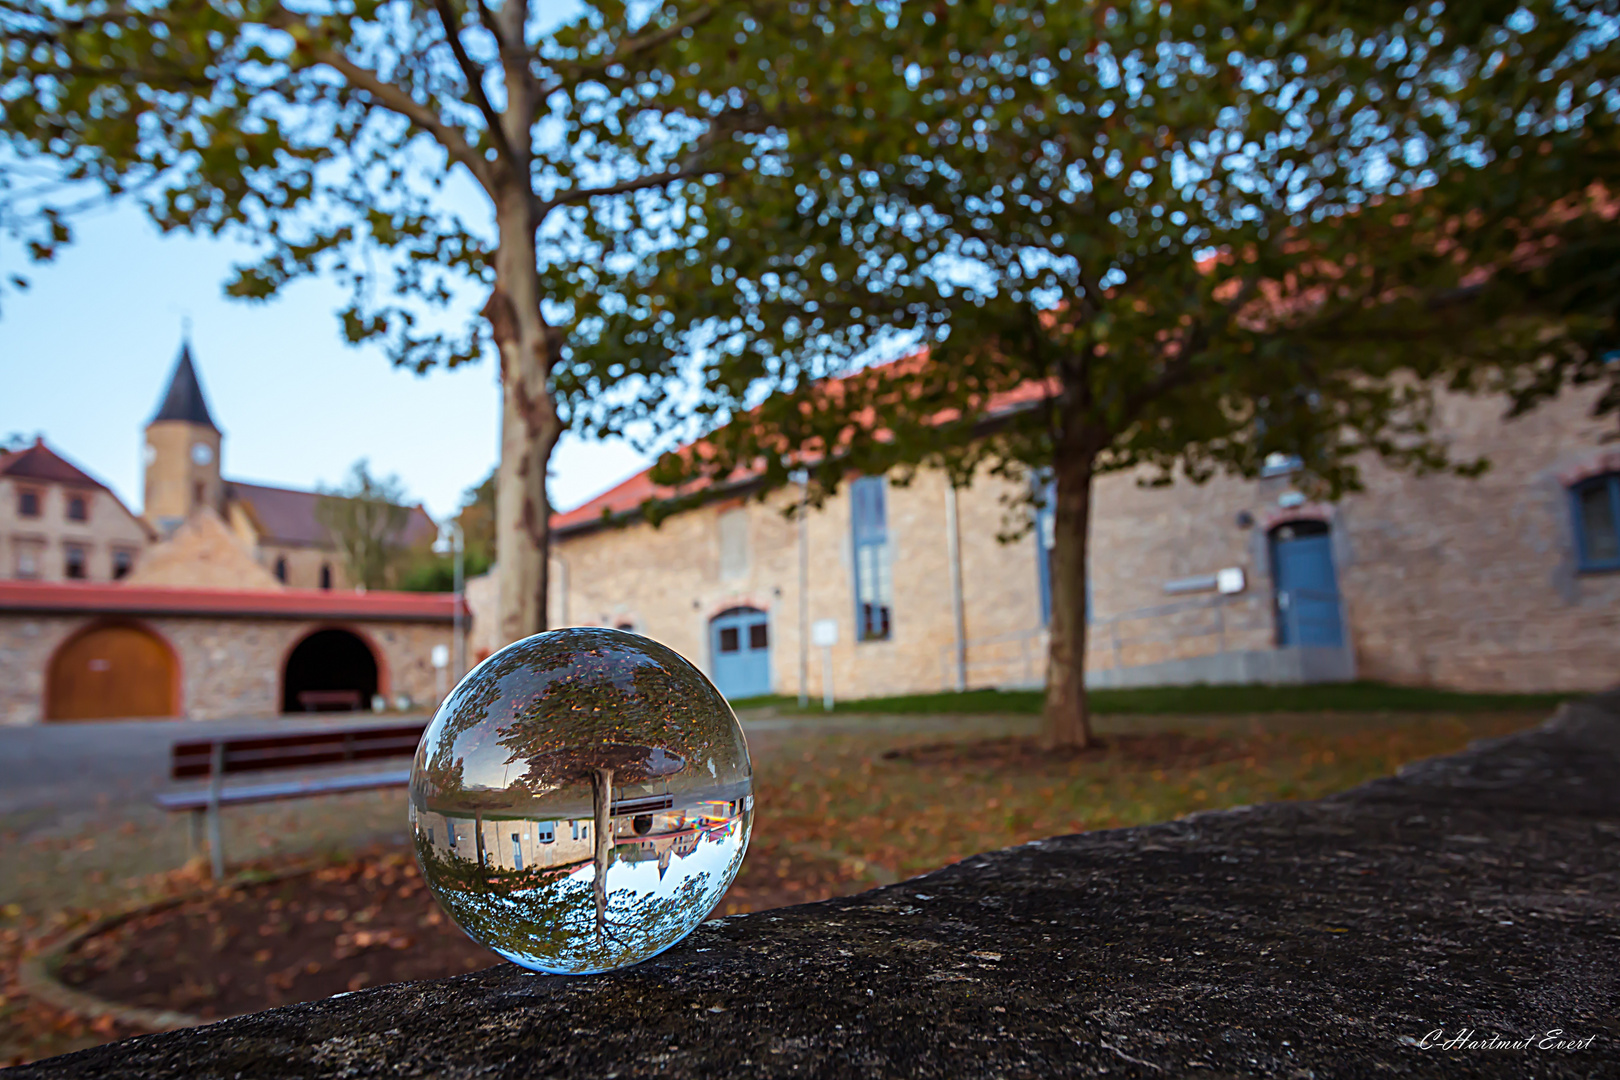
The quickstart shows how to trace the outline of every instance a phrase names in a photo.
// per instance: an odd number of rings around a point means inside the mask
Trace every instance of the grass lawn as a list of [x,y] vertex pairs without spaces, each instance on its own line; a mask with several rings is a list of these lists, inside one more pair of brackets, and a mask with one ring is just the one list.
[[[1498,712],[1550,712],[1557,704],[1583,695],[1571,693],[1514,694],[1470,693],[1368,682],[1287,686],[1190,686],[1092,690],[1089,695],[1092,711],[1100,715],[1142,715],[1165,714],[1195,715],[1276,712],[1436,712],[1459,713]],[[834,712],[882,714],[1035,715],[1041,712],[1043,691],[981,689],[965,691],[869,698],[835,702]],[[770,706],[780,713],[800,713],[796,697],[775,695],[733,701],[738,710]],[[807,713],[823,712],[822,704],[813,698]]]
[[[836,855],[877,881],[919,874],[979,852],[1055,835],[1171,820],[1193,811],[1280,800],[1317,798],[1394,771],[1408,761],[1461,750],[1473,739],[1507,734],[1544,720],[1545,709],[1531,712],[1405,714],[1382,717],[1246,717],[1199,723],[1104,719],[1098,727],[1115,745],[1101,754],[1065,759],[1039,755],[1011,759],[959,729],[956,748],[937,746],[940,733],[863,732],[762,741],[755,756],[759,813],[748,861],[790,879],[796,857]],[[1035,733],[1038,723],[1033,719],[980,723],[978,738]],[[887,750],[937,744],[915,759],[883,756]]]

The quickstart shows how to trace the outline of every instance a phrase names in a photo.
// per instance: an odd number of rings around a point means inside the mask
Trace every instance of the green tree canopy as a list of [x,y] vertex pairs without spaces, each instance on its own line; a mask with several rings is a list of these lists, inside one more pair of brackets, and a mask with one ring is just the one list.
[[[1090,740],[1084,685],[1086,538],[1093,476],[1133,468],[1155,482],[1257,472],[1271,452],[1298,455],[1305,485],[1329,497],[1354,488],[1369,454],[1412,469],[1475,472],[1485,463],[1451,461],[1433,422],[1437,389],[1505,389],[1524,408],[1571,379],[1603,377],[1593,345],[1614,331],[1612,228],[1588,186],[1614,168],[1615,16],[1597,3],[1466,4],[1035,1],[870,7],[812,49],[834,47],[846,75],[800,126],[751,138],[761,167],[696,199],[688,211],[704,223],[704,255],[648,258],[638,272],[646,296],[637,309],[598,310],[593,339],[571,347],[563,385],[609,430],[727,420],[692,453],[666,456],[657,475],[674,484],[756,470],[778,484],[809,459],[821,496],[851,472],[944,465],[960,483],[986,468],[1017,478],[1050,471],[1056,498],[1047,722],[1054,743]],[[925,347],[924,356],[826,381],[902,344]],[[734,97],[768,96],[793,80],[757,80],[739,68]],[[731,285],[718,302],[701,285],[714,279]]]
[[405,533],[410,517],[407,492],[397,476],[379,477],[371,475],[367,460],[361,459],[353,465],[342,483],[333,488],[321,487],[315,511],[316,520],[328,530],[342,557],[351,583],[373,590],[387,588],[394,584],[406,543]]
[[[464,545],[464,573],[469,578],[488,572],[495,560],[496,482],[498,470],[493,470],[484,480],[464,492],[455,520],[462,530]],[[409,554],[409,560],[400,580],[400,588],[408,591],[449,592],[454,588],[453,556],[434,552],[431,539],[425,538]]]
[[492,348],[500,360],[504,402],[497,524],[502,554],[498,630],[507,640],[540,630],[546,614],[547,460],[570,415],[552,397],[552,369],[584,311],[639,305],[639,290],[625,274],[648,249],[683,250],[702,226],[679,206],[738,166],[732,135],[760,125],[759,104],[706,93],[691,77],[763,31],[750,3],[585,1],[548,16],[527,0],[0,0],[0,225],[41,261],[71,240],[71,211],[80,198],[132,197],[160,228],[242,238],[263,256],[237,269],[225,287],[231,296],[263,301],[304,275],[333,275],[351,291],[339,320],[350,343],[377,342],[397,364],[414,369],[469,362]]

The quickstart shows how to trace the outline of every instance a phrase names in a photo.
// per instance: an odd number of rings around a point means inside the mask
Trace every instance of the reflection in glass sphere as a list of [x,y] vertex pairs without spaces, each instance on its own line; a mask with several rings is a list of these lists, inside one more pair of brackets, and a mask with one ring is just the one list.
[[724,698],[694,666],[664,645],[630,633],[598,628],[567,628],[539,634],[509,645],[483,661],[451,692],[425,731],[412,768],[409,812],[416,850],[427,884],[443,908],[469,936],[523,967],[553,973],[595,973],[635,964],[673,946],[699,925],[725,893],[743,860],[752,822],[751,766],[741,728]]

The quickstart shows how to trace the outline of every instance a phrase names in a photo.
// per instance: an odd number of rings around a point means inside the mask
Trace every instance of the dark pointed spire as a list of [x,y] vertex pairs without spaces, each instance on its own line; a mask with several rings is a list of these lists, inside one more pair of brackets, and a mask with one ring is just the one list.
[[219,430],[211,417],[193,364],[189,340],[183,344],[166,392],[151,422],[178,420]]

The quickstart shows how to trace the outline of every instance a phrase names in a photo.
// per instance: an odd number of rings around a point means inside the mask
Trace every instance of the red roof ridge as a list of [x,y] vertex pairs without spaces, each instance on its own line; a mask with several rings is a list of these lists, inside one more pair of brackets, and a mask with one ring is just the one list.
[[49,582],[0,580],[0,610],[76,611],[94,613],[143,613],[320,618],[450,620],[455,609],[455,596],[445,593],[329,590],[294,588],[267,590],[211,589],[191,586],[82,582]]
[[[550,527],[553,531],[570,530],[636,510],[647,501],[672,498],[677,494],[675,490],[653,483],[649,475],[654,466],[650,466],[571,510],[551,516]],[[1037,401],[1049,393],[1049,380],[1032,379],[1013,389],[993,395],[986,405],[986,412],[992,415]],[[848,380],[887,368],[903,370],[915,367],[927,359],[928,351],[925,346],[881,364],[875,364],[823,381],[823,386],[841,387]],[[753,467],[740,470],[721,484],[713,485],[717,495],[759,475],[760,469]],[[705,439],[699,438],[675,448],[674,453],[682,453],[702,444]]]
[[10,452],[0,459],[0,475],[51,482],[91,486],[110,491],[105,484],[55,451],[40,436],[33,444],[22,450]]

